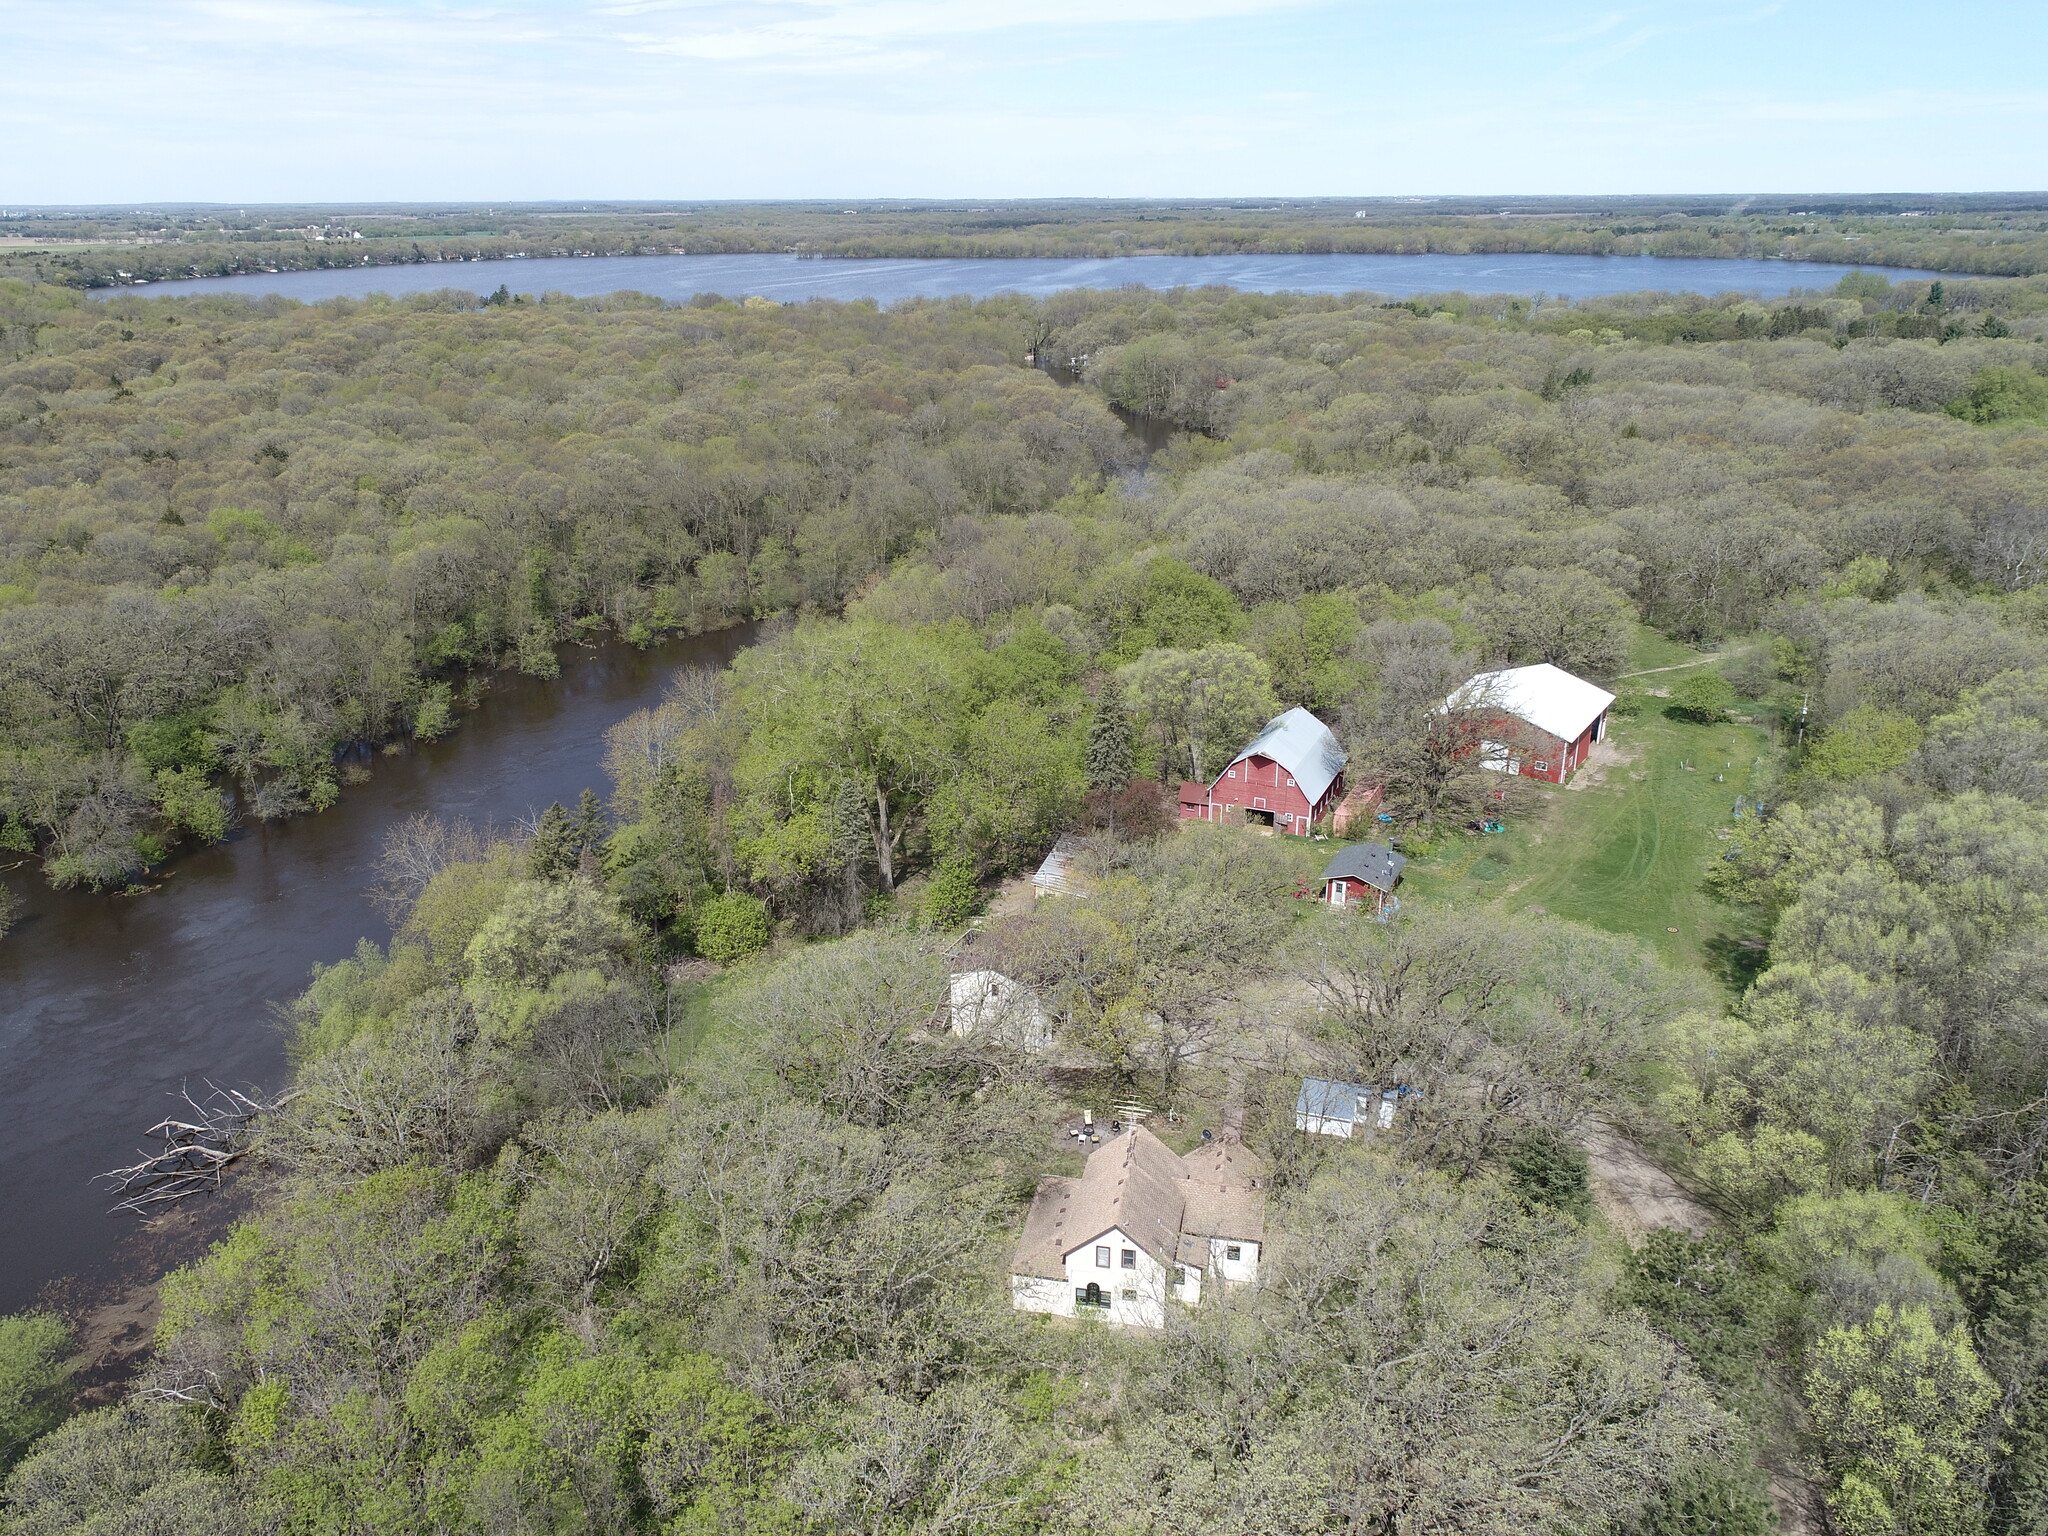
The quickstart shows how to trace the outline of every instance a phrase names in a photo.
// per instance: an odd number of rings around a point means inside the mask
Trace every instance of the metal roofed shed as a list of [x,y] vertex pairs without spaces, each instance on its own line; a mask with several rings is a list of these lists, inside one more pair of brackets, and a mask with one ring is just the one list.
[[1613,694],[1546,662],[1476,675],[1444,701],[1443,711],[1465,710],[1484,718],[1489,734],[1501,738],[1481,743],[1484,766],[1513,775],[1527,775],[1562,785],[1604,737]]
[[1297,1101],[1295,1121],[1297,1131],[1351,1138],[1359,1129],[1391,1129],[1400,1090],[1378,1089],[1351,1083],[1305,1077]]
[[1264,729],[1231,760],[1231,767],[1255,756],[1263,756],[1283,765],[1311,804],[1318,802],[1345,768],[1346,756],[1333,733],[1314,714],[1297,706],[1270,720]]
[[1068,832],[1060,836],[1033,877],[1034,897],[1049,895],[1087,895],[1075,863],[1081,847],[1079,838]]
[[1616,696],[1549,663],[1537,664],[1476,675],[1446,702],[1448,707],[1496,710],[1525,721],[1561,741],[1573,742],[1600,718],[1613,703]]
[[1359,1102],[1368,1091],[1359,1084],[1305,1077],[1297,1101],[1295,1120],[1297,1130],[1350,1138],[1359,1117]]

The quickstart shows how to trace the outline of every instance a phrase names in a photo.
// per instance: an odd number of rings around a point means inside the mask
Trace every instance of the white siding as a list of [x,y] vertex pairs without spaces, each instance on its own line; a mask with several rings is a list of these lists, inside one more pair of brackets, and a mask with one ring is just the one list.
[[1064,1281],[1047,1279],[1036,1276],[1012,1275],[1011,1280],[1013,1307],[1018,1310],[1051,1314],[1072,1318],[1075,1314],[1073,1287]]
[[1296,1111],[1296,1128],[1301,1131],[1350,1138],[1353,1134],[1353,1121]]
[[[1094,1282],[1110,1297],[1110,1306],[1099,1314],[1113,1325],[1162,1329],[1170,1277],[1169,1270],[1120,1230],[1113,1230],[1077,1247],[1067,1255],[1070,1306],[1075,1292]],[[1110,1261],[1106,1268],[1096,1263],[1096,1248],[1107,1247]],[[1127,1250],[1136,1254],[1134,1268],[1123,1268],[1122,1256]]]
[[982,1033],[1011,1048],[1039,1054],[1051,1048],[1053,1041],[1052,1024],[1038,999],[1023,985],[997,971],[977,970],[953,975],[950,981],[950,1032],[958,1038]]
[[[1227,1284],[1247,1284],[1256,1280],[1260,1245],[1256,1242],[1218,1238],[1211,1238],[1209,1271]],[[1238,1249],[1238,1257],[1234,1259],[1228,1256],[1232,1248]]]

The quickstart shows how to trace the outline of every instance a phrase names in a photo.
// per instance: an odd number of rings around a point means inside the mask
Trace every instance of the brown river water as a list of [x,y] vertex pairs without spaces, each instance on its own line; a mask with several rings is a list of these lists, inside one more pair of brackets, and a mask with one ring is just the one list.
[[669,678],[684,665],[723,665],[752,638],[749,626],[636,650],[620,645],[562,649],[562,677],[548,682],[503,672],[457,732],[439,742],[366,759],[373,775],[323,815],[239,826],[227,841],[173,860],[153,893],[122,897],[49,890],[31,864],[6,875],[29,908],[0,950],[0,1312],[46,1301],[80,1312],[198,1251],[228,1208],[189,1211],[144,1231],[134,1218],[108,1215],[112,1199],[93,1176],[134,1159],[149,1126],[176,1110],[182,1084],[281,1088],[288,1069],[277,1010],[305,987],[312,966],[348,956],[360,938],[387,939],[389,926],[368,895],[386,829],[419,811],[507,826],[557,800],[570,803],[586,785],[603,794],[604,731],[635,709],[657,702]]

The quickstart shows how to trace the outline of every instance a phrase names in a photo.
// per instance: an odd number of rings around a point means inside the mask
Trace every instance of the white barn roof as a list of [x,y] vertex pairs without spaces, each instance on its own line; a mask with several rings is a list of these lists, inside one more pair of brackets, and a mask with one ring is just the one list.
[[1501,712],[1523,720],[1567,744],[1577,739],[1614,701],[1616,696],[1547,662],[1476,675],[1446,701],[1446,708],[1498,708]]
[[1255,755],[1267,757],[1281,764],[1313,807],[1345,767],[1346,756],[1333,733],[1309,711],[1296,706],[1269,721],[1261,733],[1231,760],[1230,767]]

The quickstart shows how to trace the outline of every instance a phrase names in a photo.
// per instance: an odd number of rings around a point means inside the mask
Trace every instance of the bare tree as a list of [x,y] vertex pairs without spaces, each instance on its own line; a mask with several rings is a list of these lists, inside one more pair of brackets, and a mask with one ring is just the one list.
[[375,867],[377,881],[370,893],[381,910],[393,921],[401,919],[436,876],[453,865],[483,861],[496,839],[492,827],[420,812],[389,827]]
[[2033,586],[2048,575],[2048,507],[2007,503],[1991,513],[1984,521],[1971,551],[1972,573],[2011,592]]

